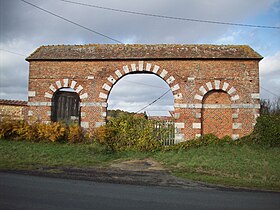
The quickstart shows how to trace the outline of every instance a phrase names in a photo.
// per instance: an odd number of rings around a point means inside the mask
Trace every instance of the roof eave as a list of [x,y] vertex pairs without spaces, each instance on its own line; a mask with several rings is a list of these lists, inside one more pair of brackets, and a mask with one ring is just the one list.
[[263,57],[259,56],[261,57],[247,58],[243,58],[245,57],[239,58],[230,58],[226,57],[216,58],[208,58],[204,57],[198,58],[173,58],[175,57],[169,58],[162,58],[156,57],[144,58],[139,57],[123,58],[85,58],[87,59],[79,58],[31,58],[27,57],[25,60],[29,62],[34,61],[105,61],[114,60],[118,61],[123,60],[257,60],[259,61],[263,59]]

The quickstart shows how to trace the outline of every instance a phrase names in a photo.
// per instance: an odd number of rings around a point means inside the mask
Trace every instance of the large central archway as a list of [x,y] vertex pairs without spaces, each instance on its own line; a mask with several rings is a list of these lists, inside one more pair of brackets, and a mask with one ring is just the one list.
[[154,74],[142,72],[139,72],[128,74],[121,78],[113,87],[108,95],[108,105],[107,110],[120,110],[128,112],[137,113],[141,113],[145,112],[150,118],[157,116],[158,119],[165,119],[169,116],[170,118],[174,111],[174,98],[171,90],[167,83],[163,79],[159,77]]
[[[107,80],[102,86],[102,91],[99,92],[100,103],[106,102],[107,103],[110,92],[115,84],[122,78],[126,75],[144,73],[149,74],[153,74],[159,77],[166,82],[170,89],[172,93],[174,100],[174,116],[178,118],[178,114],[176,112],[178,108],[176,108],[175,104],[180,102],[183,97],[181,91],[180,85],[176,80],[176,75],[171,74],[165,69],[156,64],[148,63],[150,62],[144,63],[144,61],[138,61],[138,63],[133,63],[126,65],[122,66],[122,70],[118,69],[114,71],[114,74],[108,75]],[[182,132],[183,127],[184,129],[183,123],[175,122],[175,142],[179,142],[184,140],[184,135]],[[104,108],[102,116],[105,118],[102,124],[105,124],[107,115],[107,106]]]
[[102,85],[103,90],[99,93],[99,97],[101,101],[101,103],[105,100],[107,103],[109,94],[112,88],[117,82],[118,81],[126,75],[133,74],[145,73],[146,74],[153,74],[159,77],[164,80],[171,90],[172,93],[174,98],[174,100],[175,104],[177,99],[178,100],[182,99],[182,94],[180,91],[180,87],[178,83],[176,83],[175,76],[169,74],[167,70],[165,69],[161,69],[160,66],[149,63],[144,64],[144,61],[139,61],[138,64],[134,63],[127,65],[123,66],[121,71],[118,69],[114,71],[114,74],[107,77],[107,82]]

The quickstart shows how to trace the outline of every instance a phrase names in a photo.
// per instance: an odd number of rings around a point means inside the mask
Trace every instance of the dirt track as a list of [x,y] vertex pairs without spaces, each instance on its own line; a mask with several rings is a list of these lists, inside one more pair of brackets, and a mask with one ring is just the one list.
[[83,180],[88,180],[98,182],[116,183],[125,184],[159,186],[179,187],[183,188],[210,189],[217,188],[204,184],[190,181],[178,178],[173,176],[158,163],[156,161],[149,159],[143,160],[134,160],[115,163],[105,168],[101,167],[81,168],[57,167],[47,167],[39,166],[34,170],[0,170],[3,171],[32,175],[53,177],[62,178],[76,179]]

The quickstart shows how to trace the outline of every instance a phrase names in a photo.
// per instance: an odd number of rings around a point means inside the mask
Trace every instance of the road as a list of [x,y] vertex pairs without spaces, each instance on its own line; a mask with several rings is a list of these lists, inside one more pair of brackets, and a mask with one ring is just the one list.
[[42,177],[23,175],[8,173],[0,173],[0,209],[22,209],[34,210],[47,209],[65,209],[69,210],[74,209],[108,209],[112,210],[117,209],[127,209],[140,210],[149,209],[153,210],[158,209],[172,209],[176,210],[183,209],[190,209],[194,210],[199,209],[243,209],[249,210],[280,209],[280,193],[238,191],[210,189],[201,189],[191,188],[187,189],[171,187],[139,186],[133,185],[102,183],[98,183],[90,181],[65,179]]

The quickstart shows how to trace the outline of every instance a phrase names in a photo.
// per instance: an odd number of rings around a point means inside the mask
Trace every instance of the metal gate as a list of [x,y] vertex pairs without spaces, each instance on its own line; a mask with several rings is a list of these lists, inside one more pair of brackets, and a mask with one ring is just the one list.
[[172,145],[174,144],[175,134],[175,128],[174,121],[153,121],[153,125],[155,137],[160,141],[161,141],[164,146]]

